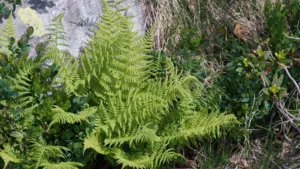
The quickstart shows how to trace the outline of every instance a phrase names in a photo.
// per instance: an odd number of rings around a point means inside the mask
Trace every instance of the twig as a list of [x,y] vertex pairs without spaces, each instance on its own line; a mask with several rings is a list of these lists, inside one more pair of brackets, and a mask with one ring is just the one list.
[[299,96],[300,94],[300,90],[299,86],[295,80],[290,74],[287,68],[283,66],[282,68],[286,71],[286,73],[290,79],[294,84],[297,89]]
[[285,36],[290,39],[295,40],[300,40],[300,38],[296,37],[294,37],[288,36],[285,32],[284,34]]
[[286,110],[285,108],[281,102],[276,103],[279,104],[280,108],[288,115],[294,120],[299,121],[300,121],[300,118],[296,118],[295,116],[288,112],[287,108]]
[[269,51],[271,51],[270,53],[273,60],[276,61],[276,59],[273,55],[271,50],[269,47],[270,46],[265,46],[267,47]]
[[261,78],[263,82],[263,85],[266,87],[267,86],[264,78],[262,74],[261,77]]
[[[283,116],[286,116],[284,117],[288,119],[286,120],[289,120],[291,125],[295,128],[295,129],[300,135],[300,130],[298,126],[295,124],[293,120],[298,120],[296,121],[300,120],[294,116],[287,111],[284,107],[280,101],[276,101],[276,105],[277,107],[280,111]],[[293,117],[290,117],[291,114]],[[291,119],[292,118],[294,119]]]
[[286,130],[287,129],[283,128],[283,136],[287,142],[289,142],[291,145],[292,141],[286,134]]

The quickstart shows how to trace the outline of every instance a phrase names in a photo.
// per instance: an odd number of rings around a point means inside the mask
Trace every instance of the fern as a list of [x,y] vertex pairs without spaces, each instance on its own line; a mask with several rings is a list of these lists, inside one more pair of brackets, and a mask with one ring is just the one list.
[[34,103],[35,98],[31,95],[31,84],[32,80],[31,78],[33,71],[37,66],[37,64],[34,64],[29,62],[29,63],[23,65],[17,74],[13,77],[8,77],[13,83],[12,89],[15,89],[19,94],[18,98],[10,102],[9,106],[12,108],[16,109],[17,108],[24,108],[29,105]]
[[10,13],[10,14],[6,22],[6,23],[3,28],[0,32],[0,44],[1,48],[0,49],[0,53],[4,53],[8,55],[9,57],[10,53],[10,49],[9,51],[8,48],[7,48],[10,43],[10,40],[9,40],[11,37],[14,38],[16,37],[16,30],[13,21],[12,13]]
[[181,155],[175,152],[174,149],[169,149],[165,150],[166,148],[167,147],[162,147],[158,145],[156,149],[152,155],[151,157],[152,161],[151,168],[157,168],[165,163],[166,163],[177,160],[177,159],[181,159],[185,158]]
[[53,119],[49,126],[48,130],[49,128],[50,130],[51,126],[57,123],[62,124],[67,124],[65,123],[72,124],[82,122],[87,120],[88,117],[93,116],[93,114],[98,110],[94,107],[91,107],[86,109],[82,111],[77,114],[66,112],[62,109],[61,108],[56,106],[54,109],[51,109],[56,113],[53,117]]
[[58,15],[53,19],[51,25],[50,23],[50,28],[46,29],[50,32],[49,33],[45,35],[52,37],[44,42],[51,43],[55,44],[53,45],[57,47],[66,46],[70,46],[65,42],[67,41],[65,37],[67,33],[65,32],[64,27],[62,23],[62,19],[64,16],[64,14],[62,13]]
[[67,151],[68,149],[64,147],[58,146],[53,146],[45,145],[44,143],[32,142],[31,149],[32,147],[32,149],[29,155],[32,160],[34,161],[33,166],[36,169],[37,169],[42,165],[48,163],[48,160],[50,160],[50,158],[65,158],[64,153],[63,151]]
[[[28,55],[23,53],[19,55],[6,53],[2,54],[1,66],[6,69],[1,69],[1,74],[0,81],[5,80],[5,86],[1,85],[2,89],[10,89],[17,93],[12,97],[1,97],[0,123],[2,127],[1,137],[6,137],[1,142],[0,157],[4,160],[4,169],[9,165],[10,168],[23,168],[72,169],[83,167],[82,163],[72,162],[67,159],[65,153],[70,150],[63,146],[56,146],[57,142],[46,138],[45,135],[50,135],[54,139],[57,133],[53,133],[46,130],[56,124],[74,123],[86,121],[97,111],[97,107],[91,107],[75,114],[67,112],[57,106],[53,110],[55,114],[51,123],[52,111],[51,113],[52,104],[56,103],[60,106],[64,107],[68,107],[69,102],[65,98],[69,99],[66,93],[59,89],[53,81],[56,74],[60,66],[65,62],[70,68],[74,60],[67,57],[68,53],[58,48],[65,46],[63,36],[65,35],[62,29],[61,19],[61,15],[55,21],[49,35],[55,38],[49,41],[44,52],[40,52],[35,59],[27,58]],[[9,38],[15,36],[15,31],[13,28],[12,16],[11,15],[0,35],[1,50],[6,48],[9,42]],[[58,72],[58,76],[56,80],[60,78],[64,80],[72,76],[64,71],[70,69],[62,69],[64,74]],[[52,66],[47,63],[55,61]],[[76,70],[73,74],[78,77]],[[18,52],[17,48],[11,52]],[[14,147],[8,146],[13,144]],[[69,82],[76,86],[73,82]],[[73,65],[78,65],[77,62]]]
[[94,30],[95,34],[91,39],[80,58],[80,65],[81,69],[78,70],[80,77],[83,81],[84,86],[89,90],[92,90],[94,95],[104,101],[108,100],[108,97],[113,96],[115,92],[120,89],[128,93],[133,88],[137,88],[141,79],[142,78],[146,79],[146,75],[148,75],[148,69],[147,71],[150,56],[144,54],[143,51],[145,51],[148,46],[140,46],[143,39],[140,37],[135,36],[135,33],[131,32],[132,28],[132,23],[127,22],[127,18],[109,9],[107,3],[103,3],[103,9],[102,22],[96,24],[101,31],[97,29]]
[[123,168],[127,167],[136,168],[145,168],[151,163],[151,159],[147,154],[137,153],[131,153],[133,154],[126,153],[123,151],[119,150],[114,152],[114,156],[113,157],[118,161],[116,162],[123,165],[122,169]]
[[61,162],[59,163],[43,163],[39,166],[43,167],[43,169],[78,169],[78,167],[82,167],[84,166],[80,163],[74,162]]
[[43,56],[42,60],[46,60],[47,62],[62,63],[63,63],[66,58],[66,55],[65,55],[68,51],[64,48],[69,46],[65,37],[66,37],[67,33],[65,32],[64,27],[62,23],[62,20],[64,16],[64,14],[59,14],[53,19],[51,25],[50,23],[50,28],[46,29],[50,32],[45,35],[45,36],[49,36],[49,40],[48,38],[45,42],[47,44],[46,46],[45,53]]
[[[30,142],[30,146],[26,147],[28,163],[24,164],[24,168],[67,169],[73,169],[83,166],[79,163],[67,161],[65,153],[68,149],[62,146],[51,145],[56,143],[58,139],[43,141],[44,133],[55,136],[65,129],[53,130],[54,125],[58,128],[67,124],[85,125],[89,122],[89,127],[93,126],[91,133],[88,133],[83,142],[84,153],[87,149],[92,149],[96,152],[114,160],[125,168],[159,168],[166,163],[183,157],[175,151],[179,146],[194,144],[200,139],[219,137],[224,131],[238,122],[234,116],[219,112],[215,106],[210,106],[206,99],[201,100],[205,92],[205,88],[194,76],[178,71],[169,58],[153,57],[146,54],[152,47],[153,34],[154,28],[144,37],[138,36],[136,32],[132,32],[133,25],[127,18],[118,13],[124,9],[113,9],[103,0],[103,11],[102,20],[98,23],[93,35],[79,58],[71,58],[67,52],[61,49],[65,46],[65,33],[62,24],[62,15],[58,15],[49,29],[51,38],[47,41],[48,45],[45,52],[38,61],[22,65],[20,70],[8,77],[13,84],[12,88],[18,92],[19,96],[14,100],[0,102],[12,110],[22,109],[21,113],[14,112],[14,116],[23,118],[22,123],[25,128],[31,124],[41,123],[40,130],[34,140]],[[48,100],[40,98],[46,97],[42,92],[37,94],[32,88],[34,76],[38,76],[35,71],[41,68],[43,64],[50,61],[55,63],[53,65],[58,72],[46,80],[50,87],[45,89],[45,91],[51,90],[55,96]],[[56,103],[55,99],[60,97],[57,92],[60,88],[64,90],[62,99],[72,99],[78,96],[88,98],[84,107],[77,113],[78,108],[65,100]],[[1,150],[6,166],[10,162],[19,162],[17,153],[9,153]],[[7,158],[6,154],[17,158]],[[120,3],[116,3],[111,6],[116,7]],[[52,120],[48,117],[51,113]],[[92,106],[86,109],[86,105]]]
[[108,148],[103,145],[102,146],[99,140],[99,135],[96,133],[93,134],[88,136],[87,136],[84,141],[84,151],[89,148],[92,148],[93,149],[100,154],[105,154],[103,155],[110,154],[111,150],[111,149]]
[[0,151],[0,156],[3,160],[5,164],[3,168],[4,169],[5,169],[10,162],[16,163],[20,163],[22,160],[19,158],[18,157],[11,146],[8,144],[4,144],[3,147],[5,149],[1,150]]
[[[153,58],[144,54],[151,46],[152,37],[148,34],[145,38],[137,36],[132,30],[131,24],[126,17],[120,15],[117,10],[112,10],[108,7],[107,3],[103,1],[103,9],[102,22],[97,24],[99,29],[94,30],[95,34],[92,38],[85,50],[84,54],[80,56],[80,69],[77,70],[83,86],[89,90],[89,96],[93,98],[94,103],[98,103],[99,109],[95,115],[95,127],[93,131],[94,135],[88,136],[84,142],[84,149],[91,148],[97,152],[114,158],[119,163],[124,167],[139,168],[156,168],[168,162],[182,157],[169,147],[177,147],[174,145],[183,144],[188,145],[204,137],[212,138],[220,136],[223,129],[237,123],[236,118],[232,115],[227,115],[220,113],[215,109],[209,110],[205,108],[200,100],[204,90],[205,90],[196,77],[187,74],[183,76],[168,58],[163,59],[157,58],[154,64],[149,61]],[[145,149],[141,147],[148,147]],[[128,149],[121,148],[128,147]],[[163,60],[163,66],[161,66]]]

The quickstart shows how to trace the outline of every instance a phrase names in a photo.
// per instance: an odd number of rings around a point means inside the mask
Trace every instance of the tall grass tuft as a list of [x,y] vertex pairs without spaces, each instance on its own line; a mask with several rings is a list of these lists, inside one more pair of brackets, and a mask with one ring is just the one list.
[[[155,22],[157,26],[157,30],[155,36],[156,42],[155,47],[158,49],[162,49],[167,50],[167,45],[170,37],[174,37],[175,43],[173,40],[173,48],[176,48],[176,42],[179,42],[182,37],[180,35],[181,31],[187,28],[190,29],[196,29],[199,35],[204,34],[207,40],[212,40],[212,35],[216,34],[222,28],[226,28],[228,32],[233,32],[243,40],[251,41],[257,37],[259,33],[263,31],[264,17],[263,13],[264,5],[264,0],[204,0],[143,0],[145,16],[145,23],[147,27],[151,27]],[[211,47],[215,44],[209,41],[210,47]]]

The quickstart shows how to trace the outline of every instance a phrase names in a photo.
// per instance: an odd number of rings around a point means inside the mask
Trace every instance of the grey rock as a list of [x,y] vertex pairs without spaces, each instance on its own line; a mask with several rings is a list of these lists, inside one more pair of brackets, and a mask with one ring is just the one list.
[[[15,19],[15,23],[17,31],[17,37],[20,37],[25,31],[28,26],[22,22],[17,14],[18,10],[21,8],[29,7],[37,11],[38,14],[42,20],[46,28],[48,28],[51,21],[54,17],[61,13],[64,13],[63,23],[66,31],[68,33],[67,38],[67,43],[70,45],[69,50],[75,57],[79,55],[78,54],[80,47],[84,45],[87,40],[92,32],[91,31],[95,25],[95,21],[99,21],[101,13],[101,4],[100,0],[22,0],[23,6],[17,8],[14,15]],[[135,16],[131,19],[135,24],[133,29],[141,34],[145,33],[144,32],[143,15],[141,4],[138,0],[125,0],[125,2],[120,6],[125,7],[132,7],[123,13],[128,16]],[[35,37],[31,40],[31,44],[34,46],[45,39],[45,37]],[[0,28],[3,28],[3,23],[0,23]]]

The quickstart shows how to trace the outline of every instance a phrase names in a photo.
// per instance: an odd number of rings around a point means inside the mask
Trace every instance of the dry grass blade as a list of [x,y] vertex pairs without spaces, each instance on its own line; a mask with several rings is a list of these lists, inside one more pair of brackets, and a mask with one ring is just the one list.
[[180,39],[180,31],[186,28],[197,28],[199,35],[204,32],[209,36],[215,32],[218,28],[226,26],[228,28],[239,37],[243,40],[251,41],[258,36],[258,32],[263,32],[264,17],[263,19],[264,0],[251,1],[247,0],[237,1],[232,0],[228,2],[227,0],[162,0],[158,1],[150,0],[143,0],[144,8],[145,25],[149,28],[156,22],[157,30],[155,34],[155,47],[158,49],[162,49],[166,50],[166,46],[171,35],[174,35],[176,44]]

